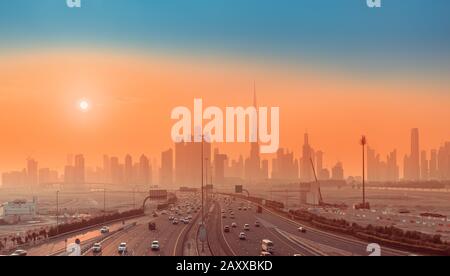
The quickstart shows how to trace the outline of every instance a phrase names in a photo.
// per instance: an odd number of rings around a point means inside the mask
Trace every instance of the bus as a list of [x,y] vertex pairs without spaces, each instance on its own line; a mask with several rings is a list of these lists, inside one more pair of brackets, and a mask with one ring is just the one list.
[[267,239],[263,239],[265,240],[262,240],[262,251],[271,253],[272,254],[273,254],[275,250],[274,245],[275,244],[271,241]]

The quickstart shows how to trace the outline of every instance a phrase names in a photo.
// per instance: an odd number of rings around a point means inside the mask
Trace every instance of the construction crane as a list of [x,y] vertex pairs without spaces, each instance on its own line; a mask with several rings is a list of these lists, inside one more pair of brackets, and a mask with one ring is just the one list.
[[314,174],[315,180],[318,185],[319,199],[319,206],[325,205],[324,204],[324,203],[321,191],[320,184],[317,177],[315,169],[314,163],[311,157],[310,160],[312,168]]

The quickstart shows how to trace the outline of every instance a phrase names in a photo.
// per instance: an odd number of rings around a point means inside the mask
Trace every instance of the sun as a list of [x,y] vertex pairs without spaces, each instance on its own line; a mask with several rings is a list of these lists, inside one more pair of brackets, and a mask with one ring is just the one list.
[[79,107],[81,111],[85,112],[89,111],[90,107],[90,104],[88,100],[84,99],[83,99],[79,101]]

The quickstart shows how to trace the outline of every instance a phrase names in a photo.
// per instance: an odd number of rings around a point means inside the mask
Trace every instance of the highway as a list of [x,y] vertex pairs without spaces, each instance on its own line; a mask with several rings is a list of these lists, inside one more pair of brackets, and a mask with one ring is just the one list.
[[[62,237],[50,240],[40,245],[34,247],[28,250],[28,256],[46,256],[54,254],[61,251],[65,250],[66,242],[65,240],[67,239],[67,244],[74,243],[76,239],[80,239],[81,241],[85,241],[89,240],[94,239],[102,235],[99,230],[100,226],[99,228],[93,228],[88,230],[82,231],[77,232],[73,234],[69,234]],[[105,225],[109,227],[111,232],[113,232],[124,226],[123,225],[122,222],[116,222],[114,223],[106,223]],[[139,222],[147,218],[139,218],[133,219],[125,221],[128,225],[135,222]]]
[[[243,256],[258,256],[261,252],[261,243],[262,239],[268,239],[275,243],[276,252],[275,255],[292,256],[295,254],[307,256],[328,256],[366,256],[370,254],[366,251],[368,243],[357,239],[323,231],[306,226],[283,217],[267,209],[260,214],[256,212],[257,206],[242,199],[230,200],[225,201],[223,196],[218,201],[222,210],[226,210],[226,218],[221,219],[221,228],[226,225],[230,226],[233,222],[237,223],[238,229],[231,228],[231,233],[224,233],[227,242],[236,255]],[[380,254],[389,256],[406,255],[409,253],[383,247]],[[240,232],[246,232],[242,230],[243,224],[250,224],[251,229],[248,233],[248,241],[240,241],[238,237]],[[228,209],[232,208],[235,215],[235,219],[230,219]],[[307,229],[306,233],[300,233],[298,230],[299,226]],[[251,210],[238,210],[239,207],[247,207],[250,206]],[[253,225],[259,220],[260,226],[259,229]]]
[[[269,209],[263,208],[262,213],[258,213],[256,205],[243,199],[219,195],[214,196],[207,200],[208,204],[205,208],[205,224],[207,228],[207,241],[204,245],[205,250],[201,252],[201,244],[197,235],[201,218],[200,200],[198,196],[189,195],[179,200],[176,207],[166,212],[159,212],[157,217],[149,215],[127,221],[125,227],[121,222],[109,224],[111,232],[110,236],[103,236],[102,250],[101,254],[94,254],[91,249],[83,254],[87,256],[119,256],[118,247],[121,243],[127,243],[127,256],[177,256],[181,255],[194,256],[260,256],[262,251],[261,243],[263,239],[271,240],[275,246],[274,256],[368,256],[367,247],[368,243],[349,236],[322,231],[289,219]],[[65,249],[65,238],[59,238],[28,250],[28,255],[35,256],[50,255]],[[67,236],[69,244],[79,237],[84,245],[102,237],[99,227],[94,229]],[[390,256],[409,255],[409,253],[383,247],[380,254]],[[185,217],[189,215],[193,217],[188,224],[180,223],[175,226],[169,218],[173,216],[179,218]],[[156,251],[151,250],[152,241],[159,241],[160,249]],[[148,229],[148,222],[155,222],[156,230],[152,231]],[[241,240],[239,235],[242,231],[247,235],[246,240]],[[229,226],[230,232],[224,233],[224,226]],[[299,226],[307,229],[305,233],[298,230]],[[251,225],[248,231],[243,229],[245,224]],[[237,227],[232,227],[234,222]]]

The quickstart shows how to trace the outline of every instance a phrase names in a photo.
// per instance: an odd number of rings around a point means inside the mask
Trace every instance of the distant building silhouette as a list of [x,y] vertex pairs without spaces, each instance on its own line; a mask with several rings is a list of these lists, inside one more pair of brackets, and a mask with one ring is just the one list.
[[312,166],[311,161],[312,159],[314,163],[314,151],[312,147],[310,146],[309,141],[309,136],[306,132],[304,135],[304,143],[302,149],[302,156],[300,160],[300,177],[301,181],[306,182],[312,182],[315,180]]
[[299,173],[298,160],[294,158],[294,153],[287,151],[281,147],[277,152],[276,158],[272,159],[272,172],[271,177],[272,179],[291,180],[297,180]]
[[343,166],[341,162],[338,162],[332,169],[332,180],[337,180],[339,181],[344,180],[344,171]]
[[164,187],[172,186],[173,184],[173,178],[174,174],[173,172],[174,168],[173,155],[173,151],[174,150],[170,149],[161,153],[161,158],[160,179],[160,184]]
[[405,180],[409,180],[416,181],[420,180],[420,164],[419,141],[419,129],[415,128],[411,130],[411,151],[409,156],[405,156],[404,161],[404,176]]

